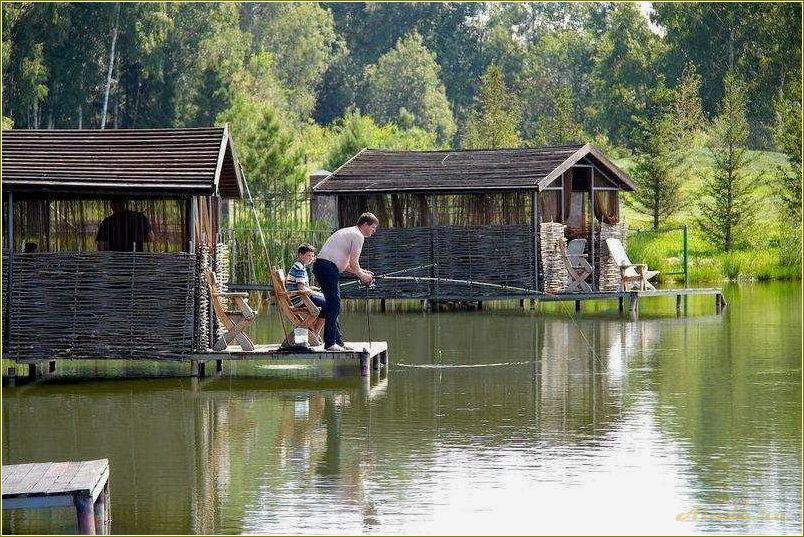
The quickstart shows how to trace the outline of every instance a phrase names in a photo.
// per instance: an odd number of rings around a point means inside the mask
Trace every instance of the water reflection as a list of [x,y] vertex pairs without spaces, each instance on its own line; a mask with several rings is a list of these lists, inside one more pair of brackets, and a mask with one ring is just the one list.
[[[390,341],[391,369],[388,377],[367,382],[352,371],[318,365],[300,370],[276,364],[236,364],[221,377],[197,382],[187,378],[49,381],[3,391],[3,461],[110,458],[114,533],[254,533],[258,534],[409,533],[799,533],[801,528],[800,321],[797,286],[743,288],[732,296],[726,315],[683,318],[647,314],[635,322],[606,311],[577,316],[558,313],[508,311],[385,314],[372,317],[372,332]],[[12,512],[2,521],[5,532],[72,532],[70,512]],[[691,520],[695,506],[717,513],[739,508],[751,512],[751,520]],[[367,337],[365,319],[358,311],[343,320],[353,340]],[[269,340],[278,325],[263,317],[257,339]],[[760,512],[785,513],[785,520],[761,520]]]

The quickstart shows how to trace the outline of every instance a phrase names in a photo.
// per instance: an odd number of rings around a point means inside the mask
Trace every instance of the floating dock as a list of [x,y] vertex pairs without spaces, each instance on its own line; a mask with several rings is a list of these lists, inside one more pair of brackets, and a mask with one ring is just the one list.
[[79,533],[84,535],[109,534],[110,524],[109,490],[108,486],[109,472],[109,459],[87,461],[32,463],[2,466],[2,509],[24,509],[54,507],[75,507]]
[[326,351],[323,346],[313,347],[309,350],[301,350],[283,349],[277,344],[257,344],[254,351],[245,351],[235,345],[230,346],[224,351],[208,351],[193,354],[191,360],[191,371],[194,376],[205,376],[205,362],[214,361],[216,366],[216,373],[222,369],[222,360],[268,360],[272,359],[293,360],[330,360],[342,362],[352,362],[359,366],[361,376],[370,376],[370,370],[378,371],[388,367],[388,344],[384,341],[377,342],[345,342],[346,346],[355,350],[347,351]]

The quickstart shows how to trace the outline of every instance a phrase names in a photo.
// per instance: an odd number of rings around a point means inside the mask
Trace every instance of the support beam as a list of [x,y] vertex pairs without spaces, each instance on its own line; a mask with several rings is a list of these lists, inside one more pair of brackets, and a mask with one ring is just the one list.
[[76,510],[78,529],[79,534],[84,535],[96,535],[94,503],[90,495],[81,494],[74,497],[74,503]]

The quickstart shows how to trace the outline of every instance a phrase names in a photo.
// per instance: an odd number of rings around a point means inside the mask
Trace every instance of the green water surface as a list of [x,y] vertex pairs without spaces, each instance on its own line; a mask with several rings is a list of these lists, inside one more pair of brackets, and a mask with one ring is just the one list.
[[[129,362],[60,364],[57,378],[3,388],[2,463],[109,458],[113,533],[200,534],[231,533],[276,534],[543,534],[802,533],[801,288],[798,282],[728,287],[726,312],[716,316],[713,297],[690,297],[686,316],[676,317],[674,298],[643,299],[639,321],[617,312],[616,303],[586,304],[579,315],[567,304],[520,310],[516,304],[482,311],[372,313],[369,325],[359,303],[342,321],[350,340],[388,340],[391,363],[387,376],[364,381],[355,369],[326,363],[272,362],[226,364],[222,376],[196,380],[187,377],[189,366]],[[76,533],[74,515],[67,509],[3,512],[3,533]],[[262,315],[253,335],[260,343],[281,340],[279,320],[271,311]]]

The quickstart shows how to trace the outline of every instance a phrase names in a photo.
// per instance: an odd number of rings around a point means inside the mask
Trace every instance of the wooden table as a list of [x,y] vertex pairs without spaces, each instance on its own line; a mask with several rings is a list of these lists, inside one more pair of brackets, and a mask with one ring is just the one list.
[[109,471],[108,458],[88,461],[32,463],[2,466],[2,509],[19,509],[75,506],[79,533],[84,535],[109,534],[110,520],[109,491],[108,485]]

